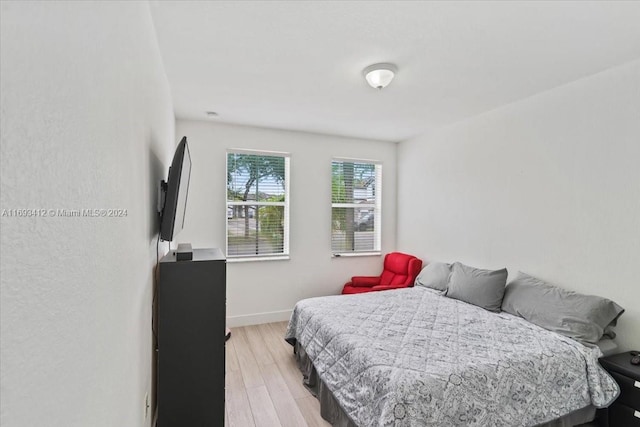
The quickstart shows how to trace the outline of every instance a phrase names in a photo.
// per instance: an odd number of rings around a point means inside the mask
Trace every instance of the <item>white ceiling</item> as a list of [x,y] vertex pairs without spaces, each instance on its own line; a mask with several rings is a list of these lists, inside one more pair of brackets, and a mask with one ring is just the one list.
[[[288,1],[250,2],[228,1],[193,2],[153,1],[151,10],[172,92],[177,118],[206,120],[205,111],[217,111],[221,116],[214,121],[395,141],[399,141],[440,126],[466,118],[621,64],[640,58],[640,2],[476,2]],[[367,86],[361,70],[375,62],[393,62],[400,68],[396,78],[386,90],[378,91]]]

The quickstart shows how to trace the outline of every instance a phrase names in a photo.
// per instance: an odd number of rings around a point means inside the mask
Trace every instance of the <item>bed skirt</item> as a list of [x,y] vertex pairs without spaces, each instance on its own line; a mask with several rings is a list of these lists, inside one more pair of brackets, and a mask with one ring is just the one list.
[[[322,417],[335,427],[358,427],[342,408],[330,390],[319,377],[313,364],[304,349],[298,342],[292,343],[289,344],[294,344],[294,354],[298,365],[303,375],[303,383],[319,401],[320,405],[320,412]],[[552,421],[540,425],[537,427],[571,427],[590,422],[594,420],[596,411],[595,407],[590,405],[586,407],[578,410]]]

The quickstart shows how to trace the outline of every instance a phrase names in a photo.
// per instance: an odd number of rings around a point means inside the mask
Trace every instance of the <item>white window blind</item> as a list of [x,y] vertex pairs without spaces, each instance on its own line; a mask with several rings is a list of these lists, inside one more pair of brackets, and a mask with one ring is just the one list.
[[332,223],[331,236],[332,252],[336,255],[354,253],[379,252],[381,245],[381,164],[369,161],[343,160],[334,159],[332,163]]
[[289,156],[285,154],[234,150],[227,152],[227,258],[251,258],[289,255]]

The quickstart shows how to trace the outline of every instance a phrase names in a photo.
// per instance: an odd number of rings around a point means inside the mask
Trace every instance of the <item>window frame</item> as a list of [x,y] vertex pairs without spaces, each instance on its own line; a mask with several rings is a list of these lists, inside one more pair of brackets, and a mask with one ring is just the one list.
[[[287,152],[270,151],[247,149],[230,148],[226,150],[225,155],[225,206],[225,238],[226,258],[227,262],[242,262],[261,261],[284,260],[290,259],[289,243],[290,231],[290,163],[291,155]],[[229,255],[229,226],[228,209],[232,206],[283,206],[283,249],[282,253],[242,255]],[[227,182],[229,162],[229,154],[239,154],[259,156],[271,156],[284,158],[284,202],[244,201],[229,201],[227,189],[228,182]]]
[[331,179],[333,179],[333,164],[336,162],[343,162],[371,164],[375,166],[375,198],[374,203],[359,204],[357,203],[333,203],[333,189],[331,186],[331,195],[330,232],[333,233],[333,208],[374,208],[374,249],[365,251],[334,251],[332,246],[333,238],[331,238],[331,253],[333,258],[344,257],[373,256],[380,256],[382,252],[382,170],[383,162],[378,160],[356,158],[336,157],[331,158]]

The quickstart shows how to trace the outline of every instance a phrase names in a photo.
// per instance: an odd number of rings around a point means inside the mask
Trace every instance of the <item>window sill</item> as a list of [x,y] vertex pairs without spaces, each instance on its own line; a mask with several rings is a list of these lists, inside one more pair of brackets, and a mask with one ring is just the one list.
[[271,256],[251,257],[228,257],[226,261],[229,263],[257,262],[268,261],[275,261],[288,260],[290,259],[289,255],[279,255],[275,256]]
[[383,254],[380,252],[354,252],[352,253],[334,253],[332,254],[332,258],[354,257],[376,256],[380,256]]

